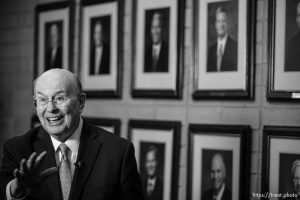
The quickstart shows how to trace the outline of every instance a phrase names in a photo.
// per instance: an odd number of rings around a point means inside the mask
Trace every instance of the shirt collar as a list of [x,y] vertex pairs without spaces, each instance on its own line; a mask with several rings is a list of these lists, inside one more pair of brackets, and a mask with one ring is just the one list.
[[225,46],[228,36],[228,34],[227,34],[222,38],[218,38],[218,43],[223,45],[224,46]]
[[215,196],[217,200],[221,200],[222,197],[225,189],[225,185],[224,182],[220,191],[216,197],[214,194],[214,198]]
[[[70,148],[71,152],[77,154],[79,147],[80,138],[82,130],[83,122],[82,118],[80,116],[80,119],[79,124],[77,128],[71,136],[71,137],[67,139],[64,143]],[[51,136],[51,140],[54,147],[54,151],[56,152],[59,146],[62,142],[58,141],[58,140]]]

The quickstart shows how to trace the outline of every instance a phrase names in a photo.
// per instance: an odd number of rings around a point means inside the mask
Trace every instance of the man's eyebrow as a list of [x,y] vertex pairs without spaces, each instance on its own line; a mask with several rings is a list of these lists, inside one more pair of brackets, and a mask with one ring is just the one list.
[[[55,95],[59,94],[63,94],[61,93],[66,94],[67,94],[66,91],[62,90],[57,92],[56,91]],[[42,95],[45,96],[47,96],[45,94],[39,91],[37,93]]]

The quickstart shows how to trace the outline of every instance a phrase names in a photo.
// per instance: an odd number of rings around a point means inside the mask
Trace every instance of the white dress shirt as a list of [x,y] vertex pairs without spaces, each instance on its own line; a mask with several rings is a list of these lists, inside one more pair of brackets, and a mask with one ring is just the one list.
[[217,196],[213,195],[213,199],[220,200],[221,200],[225,189],[225,185],[224,182],[220,191]]
[[[77,158],[80,141],[81,131],[82,133],[83,121],[81,117],[80,118],[79,124],[77,128],[71,136],[71,137],[67,139],[64,143],[68,146],[71,152],[71,154],[69,154],[69,158],[68,158],[71,163],[71,171],[73,176],[75,169],[75,163]],[[59,166],[59,165],[62,155],[58,147],[62,143],[51,136],[51,140],[54,148],[55,153],[55,157],[57,166]],[[12,197],[11,198],[10,187],[12,181],[11,181],[7,184],[6,189],[6,196],[7,200],[21,200],[26,198],[26,197],[29,193],[29,191],[26,192],[24,197],[20,198],[21,199],[16,199]]]
[[103,46],[99,46],[101,47],[96,47],[95,52],[95,67],[94,65],[95,69],[95,74],[99,74],[100,70],[100,66],[102,58],[103,48]]
[[217,43],[218,43],[217,46],[217,51],[218,51],[220,47],[222,51],[222,56],[224,53],[224,52],[228,36],[227,34],[226,36],[225,36],[222,38],[218,38]]
[[157,61],[160,53],[161,47],[161,43],[157,44],[153,44],[152,49],[153,53],[152,51],[153,59]]

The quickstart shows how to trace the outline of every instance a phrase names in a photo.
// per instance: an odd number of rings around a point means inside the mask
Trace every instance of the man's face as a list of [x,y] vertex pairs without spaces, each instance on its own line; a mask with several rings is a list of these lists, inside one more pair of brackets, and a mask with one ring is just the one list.
[[145,165],[148,177],[149,176],[154,176],[156,172],[157,164],[157,162],[154,151],[149,151],[146,155]]
[[216,30],[218,37],[223,37],[227,34],[228,30],[228,23],[227,14],[224,12],[218,12],[216,15],[216,20],[215,24]]
[[299,28],[300,28],[300,1],[297,6],[297,12],[296,21]]
[[226,174],[225,176],[225,167],[223,162],[220,156],[215,156],[212,161],[211,172],[211,179],[213,184],[213,188],[217,190],[220,190],[222,185],[223,185]]
[[162,32],[161,21],[159,17],[158,16],[154,16],[151,24],[151,34],[152,42],[155,44],[157,44],[161,42],[162,38]]
[[294,171],[293,180],[294,187],[295,191],[299,197],[300,195],[300,166],[297,166]]
[[48,99],[50,96],[53,101],[53,97],[59,95],[65,96],[69,98],[61,107],[55,106],[53,102],[49,102],[44,109],[37,107],[37,114],[42,125],[45,130],[51,135],[56,138],[65,139],[71,135],[76,129],[78,125],[79,119],[83,108],[80,104],[79,98],[76,94],[77,90],[73,83],[67,77],[60,74],[52,74],[47,73],[44,77],[43,75],[37,80],[35,88],[35,98],[44,98]]
[[102,25],[98,23],[95,25],[94,32],[94,41],[96,46],[102,46],[103,40],[103,36]]
[[50,31],[50,44],[52,48],[54,48],[58,46],[58,42],[59,38],[58,28],[56,24],[55,24],[51,26]]

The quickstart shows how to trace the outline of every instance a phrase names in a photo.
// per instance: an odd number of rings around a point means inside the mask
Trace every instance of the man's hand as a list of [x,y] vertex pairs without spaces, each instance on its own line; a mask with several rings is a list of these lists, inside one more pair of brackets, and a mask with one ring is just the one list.
[[38,155],[36,152],[32,153],[28,159],[22,159],[20,163],[20,169],[15,169],[14,172],[15,179],[11,182],[10,190],[12,198],[13,197],[18,197],[27,189],[43,181],[49,177],[57,173],[58,169],[55,167],[49,168],[41,172],[40,171],[40,166],[44,159],[47,152],[45,151]]

